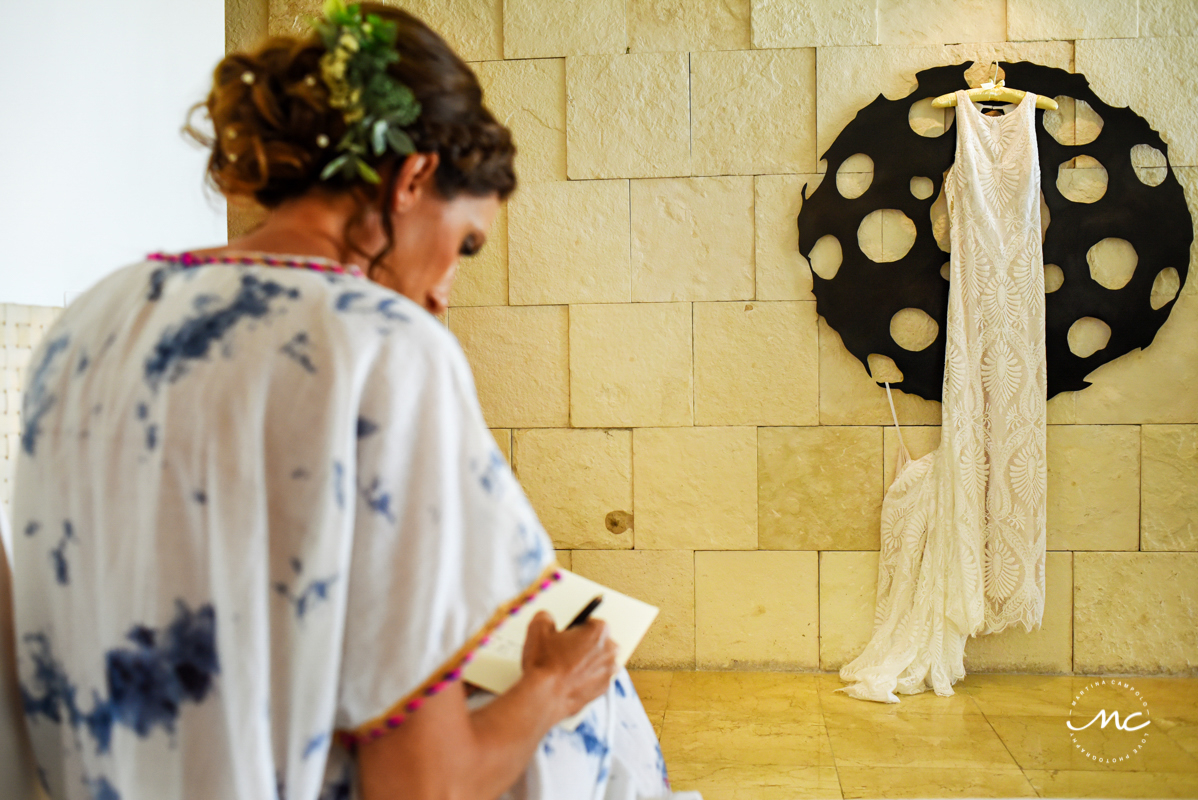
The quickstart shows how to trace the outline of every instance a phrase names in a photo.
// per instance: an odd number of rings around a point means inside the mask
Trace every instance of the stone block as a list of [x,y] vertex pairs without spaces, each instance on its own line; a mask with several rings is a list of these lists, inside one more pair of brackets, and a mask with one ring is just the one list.
[[729,300],[752,299],[754,293],[753,232],[753,178],[747,177],[673,178],[630,181],[631,217],[632,300],[655,302],[677,300]]
[[451,291],[450,307],[507,305],[509,289],[508,207],[504,205],[499,209],[481,250],[476,255],[460,259],[457,275]]
[[1140,37],[1198,36],[1198,4],[1188,0],[1139,0],[1139,33]]
[[631,277],[629,261],[629,193],[627,181],[576,181],[532,184],[519,191],[508,204],[509,298],[513,305],[583,303],[628,303],[631,298]]
[[484,102],[496,117],[511,130],[518,153],[515,161],[518,178],[522,186],[537,182],[566,180],[566,99],[564,59],[535,59],[484,63],[476,64],[474,68],[484,91]]
[[614,56],[591,56],[566,59],[567,109],[567,172],[570,179],[636,178],[685,176],[691,173],[691,146],[688,56],[684,53],[646,53]]
[[875,550],[879,549],[882,494],[882,429],[875,427],[813,427],[809,428],[760,428],[758,446],[758,506],[759,548],[773,550]]
[[569,378],[568,309],[563,306],[505,307],[457,308],[452,310],[450,328],[458,338],[471,365],[481,405],[488,424],[497,427],[563,427],[569,424]]
[[[940,445],[941,431],[940,426],[903,426],[901,435],[911,459],[915,460],[935,450]],[[884,491],[888,490],[894,479],[897,466],[899,436],[892,424],[883,430],[883,483]]]
[[806,301],[788,302],[759,302],[695,303],[694,308],[694,391],[696,425],[818,425],[818,329],[815,302]]
[[1198,292],[1183,290],[1150,347],[1129,353],[1096,369],[1086,377],[1093,384],[1075,395],[1077,422],[1087,424],[1198,423],[1198,324]]
[[1047,431],[1047,549],[1054,550],[1137,550],[1139,545],[1140,431],[1136,426],[1050,426]]
[[878,0],[878,43],[882,45],[937,45],[944,42],[1001,42],[1007,38],[1007,13],[1005,0],[885,0]]
[[627,48],[627,38],[624,0],[505,0],[503,8],[503,43],[504,59],[533,59],[590,54],[607,54],[624,53]]
[[490,429],[502,454],[510,466],[512,462],[512,429]]
[[[504,28],[503,0],[456,0],[450,3],[443,0],[389,0],[388,4],[412,13],[441,35],[457,54],[467,61],[499,60],[503,58]],[[270,0],[269,30],[272,35],[290,35],[307,36],[311,29],[307,19],[321,16],[322,0]]]
[[816,97],[815,50],[810,49],[695,53],[691,55],[691,101],[694,175],[710,175],[817,172],[814,144]]
[[1030,632],[1018,627],[968,639],[965,648],[965,668],[967,673],[986,672],[1022,672],[1064,674],[1071,673],[1073,668],[1073,589],[1072,552],[1051,551],[1046,554],[1045,569],[1045,604],[1041,625]]
[[1198,600],[1198,553],[1079,553],[1074,554],[1075,591],[1074,596],[1074,670],[1079,673],[1153,674],[1164,673],[1198,676],[1198,627],[1194,623]]
[[1133,38],[1139,35],[1138,6],[1121,0],[1092,0],[1082,3],[1065,0],[1008,0],[1006,15],[1007,27],[1006,38],[1017,41],[1104,39],[1118,39]]
[[[819,323],[820,370],[820,425],[893,425],[885,388],[873,380],[863,364],[845,348],[839,335],[821,318]],[[900,425],[938,425],[941,421],[941,404],[893,389],[893,397]]]
[[878,27],[877,0],[849,0],[845,2],[829,3],[822,0],[752,0],[752,42],[754,48],[824,47],[834,45],[877,45]]
[[694,558],[690,551],[600,550],[579,550],[573,552],[573,571],[581,575],[660,608],[660,613],[629,663],[629,668],[689,670],[695,666],[695,635]]
[[825,551],[819,553],[819,670],[836,671],[862,653],[870,638],[873,628],[877,593],[878,551]]
[[570,317],[570,376],[571,422],[576,427],[621,427],[686,426],[692,424],[692,317],[690,303],[640,304],[572,306]]
[[1177,425],[1161,426],[1151,425],[1142,427],[1141,550],[1198,551],[1198,425]]
[[687,52],[721,50],[746,50],[750,48],[750,0],[629,0],[627,8],[630,52]]
[[573,571],[572,562],[572,551],[566,550],[557,550],[555,553],[555,557],[559,565],[566,570]]
[[[1159,76],[1177,74],[1179,69],[1198,60],[1198,38],[1187,36],[1172,36],[1163,38],[1087,40],[1076,42],[1076,70],[1086,75],[1094,91],[1112,106],[1129,106],[1159,132],[1168,145],[1168,160],[1172,166],[1198,166],[1198,98],[1170,89],[1170,81],[1160,80]],[[1103,2],[1103,8],[1113,4]]]
[[633,547],[632,433],[624,430],[576,429],[535,429],[517,431],[514,440],[514,469],[540,520],[559,549],[625,549]]
[[754,214],[756,283],[755,294],[757,300],[813,300],[810,263],[800,254],[797,220],[802,203],[804,187],[809,197],[823,179],[821,174],[799,175],[763,175],[754,177]]
[[695,552],[696,660],[698,669],[723,670],[789,670],[818,668],[819,621],[818,556],[815,552],[727,552]]
[[638,429],[633,432],[633,472],[637,523],[636,546],[641,549],[684,550],[752,550],[757,548],[757,430],[746,427],[706,428],[660,428]]
[[[818,52],[816,120],[818,124],[817,151],[821,156],[858,111],[881,94],[892,101],[905,97],[916,87],[916,73],[930,67],[960,64],[964,62],[1027,61],[1073,71],[1073,45],[1069,42],[1000,42],[944,45],[855,47],[821,47]],[[981,80],[989,80],[993,72],[986,70],[984,79],[980,79],[980,72],[971,85],[980,85]],[[955,137],[955,128],[951,127],[945,132]]]

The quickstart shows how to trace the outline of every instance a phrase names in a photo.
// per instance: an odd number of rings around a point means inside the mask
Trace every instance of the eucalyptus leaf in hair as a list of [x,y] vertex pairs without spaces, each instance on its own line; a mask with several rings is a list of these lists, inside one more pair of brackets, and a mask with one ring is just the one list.
[[327,52],[320,59],[321,76],[329,90],[330,106],[340,109],[347,126],[347,132],[334,149],[339,153],[322,171],[321,179],[326,180],[338,175],[348,180],[358,177],[370,183],[379,183],[380,175],[365,159],[383,157],[388,150],[402,156],[415,152],[414,142],[402,128],[413,123],[419,116],[421,108],[410,88],[390,75],[387,68],[401,59],[396,47],[396,25],[373,14],[363,16],[359,4],[346,5],[344,0],[327,0],[323,18],[312,21]]

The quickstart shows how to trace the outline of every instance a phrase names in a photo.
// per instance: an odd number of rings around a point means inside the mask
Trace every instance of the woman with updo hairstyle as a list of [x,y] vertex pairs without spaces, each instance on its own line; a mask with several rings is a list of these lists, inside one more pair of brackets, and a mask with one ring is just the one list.
[[481,250],[498,207],[517,187],[511,133],[488,111],[476,76],[434,31],[406,12],[373,4],[347,7],[333,0],[306,38],[277,37],[221,61],[193,134],[209,147],[208,181],[229,198],[250,198],[267,210],[261,226],[224,246],[151,256],[112,274],[69,306],[33,356],[26,387],[15,493],[14,601],[20,695],[43,787],[54,800],[373,800],[409,799],[634,800],[671,796],[660,746],[601,620],[560,631],[543,611],[530,622],[519,681],[498,697],[463,684],[462,669],[501,621],[561,577],[552,546],[485,424],[466,358],[441,321],[460,259]]

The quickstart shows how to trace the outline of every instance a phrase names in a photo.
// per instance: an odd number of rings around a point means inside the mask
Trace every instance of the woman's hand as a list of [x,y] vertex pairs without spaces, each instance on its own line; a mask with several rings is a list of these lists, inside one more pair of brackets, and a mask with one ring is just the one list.
[[558,632],[551,616],[542,610],[530,621],[523,652],[523,675],[530,680],[545,679],[556,686],[555,694],[560,701],[561,719],[576,713],[607,690],[616,672],[616,643],[608,637],[606,623],[597,619],[591,619],[579,626]]

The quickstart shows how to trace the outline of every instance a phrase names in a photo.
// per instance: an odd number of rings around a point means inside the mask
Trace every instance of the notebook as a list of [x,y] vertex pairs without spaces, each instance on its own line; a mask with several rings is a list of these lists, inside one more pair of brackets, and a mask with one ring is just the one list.
[[[623,667],[641,641],[659,612],[658,608],[566,570],[561,569],[561,578],[502,623],[491,636],[488,642],[476,651],[473,659],[463,671],[462,680],[496,694],[501,694],[517,682],[522,673],[522,655],[529,622],[541,610],[547,611],[553,618],[559,630],[565,628],[596,595],[602,595],[603,600],[591,617],[607,622],[608,634],[617,644],[617,666]],[[569,729],[576,728],[583,716],[582,712],[559,724]]]

